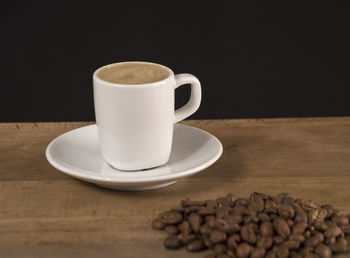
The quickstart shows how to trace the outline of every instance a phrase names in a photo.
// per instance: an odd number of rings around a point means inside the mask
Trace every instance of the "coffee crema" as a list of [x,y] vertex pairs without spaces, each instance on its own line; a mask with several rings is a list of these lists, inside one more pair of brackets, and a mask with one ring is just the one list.
[[169,70],[163,66],[151,63],[143,62],[123,62],[125,63],[120,63],[109,65],[100,69],[97,73],[97,76],[101,79],[108,82],[119,84],[133,85],[138,84],[144,84],[157,82],[167,78],[170,74]]

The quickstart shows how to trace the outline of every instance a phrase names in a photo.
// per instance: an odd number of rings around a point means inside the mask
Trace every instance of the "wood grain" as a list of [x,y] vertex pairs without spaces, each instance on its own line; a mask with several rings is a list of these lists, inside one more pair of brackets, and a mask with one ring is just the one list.
[[[204,253],[190,254],[183,251],[166,251],[161,244],[165,234],[151,229],[150,222],[158,212],[175,206],[185,197],[196,199],[210,199],[231,192],[238,196],[248,196],[250,192],[257,191],[273,194],[281,192],[290,192],[296,197],[313,200],[321,204],[330,203],[345,212],[350,214],[350,117],[336,118],[216,120],[207,120],[185,121],[184,123],[201,128],[217,136],[224,144],[224,153],[220,160],[208,169],[192,177],[182,180],[166,188],[142,192],[121,192],[104,189],[72,178],[61,173],[49,165],[44,155],[46,146],[52,139],[65,132],[91,123],[85,122],[63,123],[0,123],[0,257],[164,257],[203,257]],[[338,257],[348,257],[348,253]]]

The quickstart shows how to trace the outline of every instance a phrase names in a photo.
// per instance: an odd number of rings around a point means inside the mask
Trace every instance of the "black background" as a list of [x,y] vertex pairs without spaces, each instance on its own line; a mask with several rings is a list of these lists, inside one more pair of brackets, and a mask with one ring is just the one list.
[[[1,88],[0,121],[71,121],[94,120],[92,85],[92,74],[95,69],[109,63],[132,60],[145,60],[163,64],[173,69],[175,73],[189,72],[197,76],[202,83],[203,99],[201,107],[192,118],[235,118],[258,117],[333,116],[350,115],[349,70],[349,9],[337,1],[318,2],[302,1],[142,1],[80,1],[7,1],[2,3],[1,28]],[[179,107],[188,100],[189,86],[176,90],[176,103]]]

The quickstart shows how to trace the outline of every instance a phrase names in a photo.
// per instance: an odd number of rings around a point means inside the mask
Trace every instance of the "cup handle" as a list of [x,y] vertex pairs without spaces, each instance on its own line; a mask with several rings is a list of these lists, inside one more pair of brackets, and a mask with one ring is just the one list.
[[179,75],[175,75],[175,80],[176,82],[174,90],[175,89],[182,85],[187,84],[191,84],[191,93],[190,100],[183,106],[182,107],[175,110],[175,123],[180,121],[186,118],[196,112],[200,105],[201,101],[201,85],[199,81],[194,75],[188,74],[177,74]]

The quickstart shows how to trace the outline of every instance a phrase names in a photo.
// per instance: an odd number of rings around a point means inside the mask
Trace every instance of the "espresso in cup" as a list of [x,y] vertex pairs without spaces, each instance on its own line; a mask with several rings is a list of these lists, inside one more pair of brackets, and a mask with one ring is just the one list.
[[[201,100],[201,88],[199,80],[191,74],[182,74],[174,75],[173,71],[167,67],[162,65],[148,62],[122,62],[104,66],[95,71],[93,75],[94,97],[95,113],[101,153],[106,162],[114,168],[127,171],[148,169],[166,164],[170,156],[172,144],[174,123],[182,120],[194,113],[199,107]],[[175,88],[185,84],[191,84],[191,96],[189,102],[181,108],[174,110],[174,98]]]

